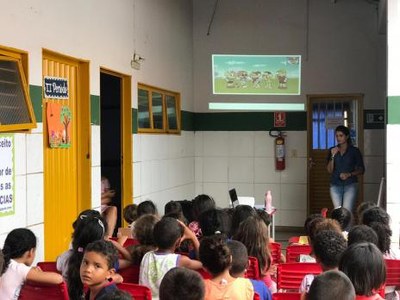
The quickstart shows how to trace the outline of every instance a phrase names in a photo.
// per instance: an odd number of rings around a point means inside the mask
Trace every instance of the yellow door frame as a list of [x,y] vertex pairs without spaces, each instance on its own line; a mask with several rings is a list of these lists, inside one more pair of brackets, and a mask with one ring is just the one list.
[[123,226],[127,226],[127,225],[122,217],[122,211],[125,206],[132,203],[133,199],[133,184],[132,147],[132,117],[131,94],[131,76],[102,67],[101,67],[99,72],[117,77],[121,79],[121,92],[122,98],[120,99],[121,103],[121,116],[120,120],[121,132],[121,148],[122,152],[121,163],[121,177],[122,181],[121,186],[122,186],[121,193],[121,220],[123,220]]

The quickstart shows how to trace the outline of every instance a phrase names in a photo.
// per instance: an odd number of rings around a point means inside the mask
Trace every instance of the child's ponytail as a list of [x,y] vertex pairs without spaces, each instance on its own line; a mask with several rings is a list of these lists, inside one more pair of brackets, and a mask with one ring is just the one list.
[[36,237],[31,230],[24,228],[18,228],[13,230],[8,234],[4,243],[3,250],[2,250],[4,258],[4,266],[1,274],[5,273],[9,265],[11,259],[15,258],[19,258],[23,256],[25,252],[29,251],[34,248],[36,248]]

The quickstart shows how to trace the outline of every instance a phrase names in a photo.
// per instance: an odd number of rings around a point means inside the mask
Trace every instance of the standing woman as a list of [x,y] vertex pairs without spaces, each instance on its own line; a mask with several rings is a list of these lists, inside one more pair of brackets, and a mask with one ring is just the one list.
[[360,150],[356,147],[352,145],[350,137],[350,130],[346,127],[341,125],[335,128],[335,134],[337,145],[331,148],[330,149],[327,159],[327,171],[331,174],[330,189],[330,194],[334,208],[342,206],[352,212],[357,198],[358,186],[357,176],[364,173],[365,169],[362,156]]

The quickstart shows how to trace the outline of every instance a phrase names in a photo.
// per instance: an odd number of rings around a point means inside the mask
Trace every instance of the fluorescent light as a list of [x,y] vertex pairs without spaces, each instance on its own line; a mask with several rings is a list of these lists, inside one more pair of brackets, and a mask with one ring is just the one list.
[[305,107],[304,103],[239,103],[217,102],[209,102],[209,110],[247,110],[260,111],[258,110],[267,111],[305,111]]

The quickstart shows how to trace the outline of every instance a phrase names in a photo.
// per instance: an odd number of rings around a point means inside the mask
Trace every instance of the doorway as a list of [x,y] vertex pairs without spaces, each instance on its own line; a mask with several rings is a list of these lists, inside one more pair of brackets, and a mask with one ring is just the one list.
[[115,190],[115,194],[112,204],[118,208],[118,218],[114,234],[119,227],[123,226],[122,215],[122,210],[127,204],[132,203],[132,129],[131,88],[131,77],[126,75],[101,68],[100,73],[100,118],[101,122],[100,126],[101,142],[101,175],[107,178],[110,183],[111,189]]
[[[330,175],[327,171],[326,167],[329,148],[335,146],[336,142],[334,130],[338,125],[344,125],[350,129],[350,134],[353,144],[361,150],[363,149],[362,110],[363,95],[359,94],[342,94],[340,95],[307,95],[307,102],[308,162],[308,185],[307,189],[308,201],[308,214],[316,213],[320,212],[322,208],[328,208],[330,211],[333,207],[329,192],[330,180]],[[359,189],[356,207],[363,198],[363,183],[362,176],[359,176]]]

